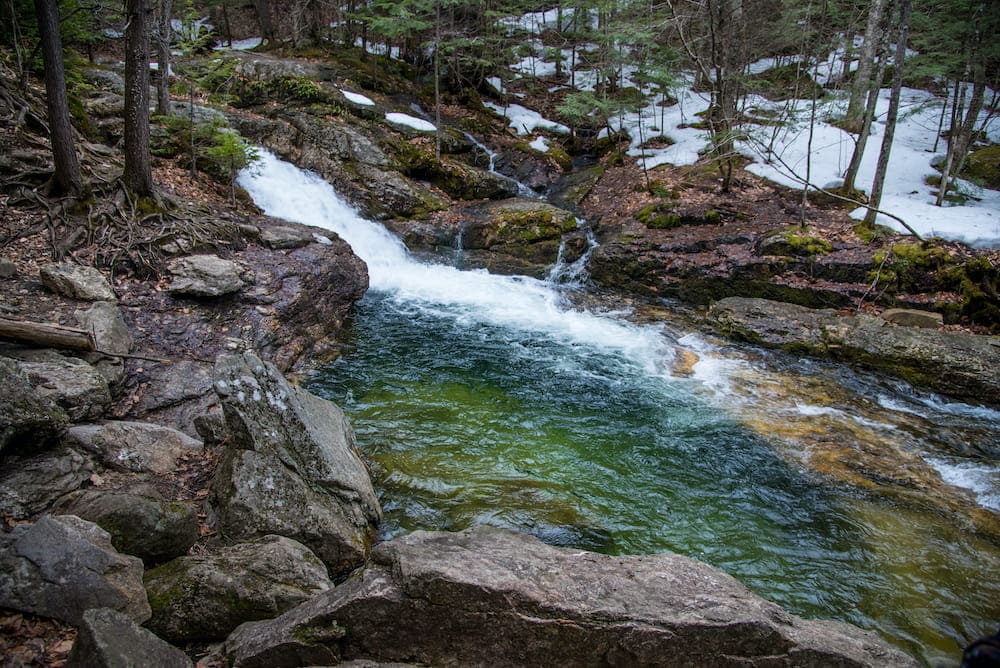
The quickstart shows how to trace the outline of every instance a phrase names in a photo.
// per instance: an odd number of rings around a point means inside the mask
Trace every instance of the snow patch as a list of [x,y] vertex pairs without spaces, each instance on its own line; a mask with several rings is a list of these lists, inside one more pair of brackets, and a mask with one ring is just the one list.
[[385,113],[386,120],[392,123],[409,127],[419,131],[430,132],[434,132],[437,130],[436,126],[428,121],[405,114],[397,112]]
[[549,141],[547,138],[539,136],[533,140],[529,143],[529,147],[537,151],[544,153],[549,151]]
[[520,135],[527,135],[540,128],[563,134],[569,134],[569,128],[562,124],[546,119],[537,112],[516,104],[512,104],[505,108],[492,102],[487,101],[483,104],[498,114],[507,118],[510,126],[516,130]]
[[371,99],[363,94],[351,92],[346,90],[341,89],[341,92],[347,100],[353,103],[364,106],[374,106],[375,102]]

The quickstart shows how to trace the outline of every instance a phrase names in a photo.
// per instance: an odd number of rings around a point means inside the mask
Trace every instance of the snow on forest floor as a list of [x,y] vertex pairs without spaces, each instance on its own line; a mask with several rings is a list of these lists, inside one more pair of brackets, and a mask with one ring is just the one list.
[[[1000,247],[1000,193],[957,179],[957,190],[967,198],[963,204],[934,205],[934,189],[926,180],[938,174],[932,165],[947,150],[943,140],[938,140],[941,110],[946,101],[924,90],[903,89],[899,116],[880,208],[902,219],[923,236],[955,240],[982,247]],[[805,182],[821,188],[839,186],[855,145],[854,137],[828,121],[843,115],[847,95],[832,90],[826,99],[819,101],[814,112],[811,100],[771,101],[758,95],[746,95],[741,107],[750,116],[768,122],[743,124],[749,138],[738,143],[738,150],[754,162],[745,169],[761,177],[792,188],[801,188]],[[660,98],[647,90],[651,103],[644,109],[611,120],[612,130],[626,130],[632,138],[628,153],[650,169],[663,164],[678,166],[694,164],[709,145],[707,131],[692,126],[709,107],[710,95],[693,91],[693,77],[681,74],[670,93],[678,102],[668,107],[659,105]],[[569,128],[519,104],[483,103],[502,117],[522,136],[544,130],[564,135]],[[861,190],[870,190],[884,132],[890,92],[887,87],[880,92],[875,123],[868,141],[856,183]],[[537,34],[557,21],[556,9],[509,19],[509,26]],[[516,76],[539,76],[555,74],[555,64],[538,55],[528,55],[511,69]],[[836,51],[814,73],[818,82],[827,82],[841,66]],[[592,90],[597,80],[596,72],[576,71],[572,81],[578,90]],[[398,114],[389,120],[425,131],[434,126],[426,121]],[[987,124],[986,134],[990,142],[1000,143],[1000,121]],[[903,233],[908,232],[898,221],[880,214],[877,222]],[[763,59],[748,68],[758,74],[777,64],[774,59]],[[385,46],[369,41],[365,46],[372,52],[386,54]],[[656,148],[642,148],[647,141],[662,136]],[[545,53],[540,41],[528,40],[538,54]],[[860,220],[866,209],[860,208],[850,214]],[[501,91],[504,84],[498,79],[494,82]],[[633,72],[625,71],[624,80]]]

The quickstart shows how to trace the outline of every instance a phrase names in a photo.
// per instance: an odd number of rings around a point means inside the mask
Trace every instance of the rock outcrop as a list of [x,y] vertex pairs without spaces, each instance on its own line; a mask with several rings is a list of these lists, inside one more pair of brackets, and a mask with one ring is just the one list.
[[273,618],[332,587],[325,565],[308,548],[288,538],[270,535],[252,542],[223,547],[213,553],[178,558],[146,573],[145,584],[153,614],[146,626],[162,637],[173,642],[184,642],[222,639],[244,622]]
[[120,611],[140,623],[149,619],[151,612],[142,583],[143,566],[138,558],[119,554],[111,544],[109,535],[98,526],[74,516],[45,516],[33,525],[18,525],[10,534],[0,533],[0,606],[62,620],[74,625],[81,624],[84,612],[92,608],[105,607]]
[[225,453],[212,487],[212,500],[221,533],[230,538],[241,539],[268,534],[282,535],[300,541],[313,550],[335,575],[359,566],[367,557],[381,513],[366,467],[357,449],[353,431],[342,411],[334,404],[314,396],[288,383],[276,367],[249,353],[221,355],[217,361],[215,387],[220,398],[232,441]]
[[821,666],[913,666],[914,661],[873,634],[839,622],[803,620],[762,599],[728,575],[699,562],[668,553],[644,557],[616,557],[548,546],[533,538],[500,529],[479,527],[459,533],[417,532],[376,547],[371,563],[344,583],[272,621],[244,624],[227,639],[226,654],[235,667],[328,665],[349,660],[408,661],[438,665],[508,665]]
[[194,664],[182,651],[170,645],[146,629],[141,627],[129,616],[110,608],[94,608],[83,613],[76,641],[67,662],[68,668],[122,668],[128,666],[154,666],[158,668],[191,668]]
[[33,386],[37,395],[50,400],[62,408],[72,422],[100,419],[110,408],[112,399],[107,380],[97,369],[80,358],[63,355],[51,350],[35,350],[25,349],[16,353],[19,359],[18,364]]
[[812,309],[775,301],[735,297],[717,301],[709,310],[708,319],[720,332],[752,343],[825,357],[900,376],[913,383],[963,400],[1000,406],[1000,376],[996,371],[1000,366],[1000,338],[893,325],[882,319],[865,315],[845,316],[829,309]]

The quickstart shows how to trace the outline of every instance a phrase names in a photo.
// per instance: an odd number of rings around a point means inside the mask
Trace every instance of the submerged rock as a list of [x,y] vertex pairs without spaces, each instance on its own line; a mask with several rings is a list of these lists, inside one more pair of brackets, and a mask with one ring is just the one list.
[[410,661],[439,665],[570,665],[911,666],[916,662],[872,633],[839,622],[802,620],[757,596],[733,578],[705,564],[669,553],[643,557],[616,557],[548,546],[533,538],[508,531],[481,526],[460,533],[418,532],[377,546],[371,563],[343,584],[271,621],[242,625],[226,641],[226,654],[235,667],[325,665],[351,660]]
[[222,639],[242,623],[274,617],[327,590],[332,586],[326,568],[313,552],[300,543],[284,537],[269,535],[252,542],[224,547],[213,553],[178,558],[146,573],[145,584],[153,614],[147,626],[163,638],[176,642]]
[[709,308],[708,319],[722,333],[765,346],[831,358],[902,377],[910,382],[963,400],[1000,406],[1000,337],[986,336],[895,326],[882,319],[865,315],[843,316],[830,309],[813,309],[769,300],[732,297],[718,301]]
[[211,489],[220,531],[229,538],[245,538],[273,533],[293,538],[309,546],[337,575],[360,565],[366,559],[381,513],[367,469],[356,447],[353,431],[344,413],[334,404],[314,396],[288,383],[274,366],[249,353],[221,355],[216,364],[216,390],[220,398],[232,438]]

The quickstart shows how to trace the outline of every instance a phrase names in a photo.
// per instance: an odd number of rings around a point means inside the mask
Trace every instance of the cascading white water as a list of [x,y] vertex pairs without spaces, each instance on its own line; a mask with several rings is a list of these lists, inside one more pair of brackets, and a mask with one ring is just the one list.
[[654,375],[666,375],[675,352],[660,328],[637,326],[621,320],[571,308],[563,295],[549,283],[531,278],[492,275],[484,270],[463,271],[446,265],[424,263],[413,258],[399,239],[379,224],[364,219],[320,177],[279,159],[266,149],[259,149],[260,161],[239,175],[238,182],[267,214],[337,232],[368,265],[371,289],[389,293],[399,300],[431,308],[447,307],[454,316],[532,332],[569,344],[592,346],[597,349],[619,354],[645,372]]

